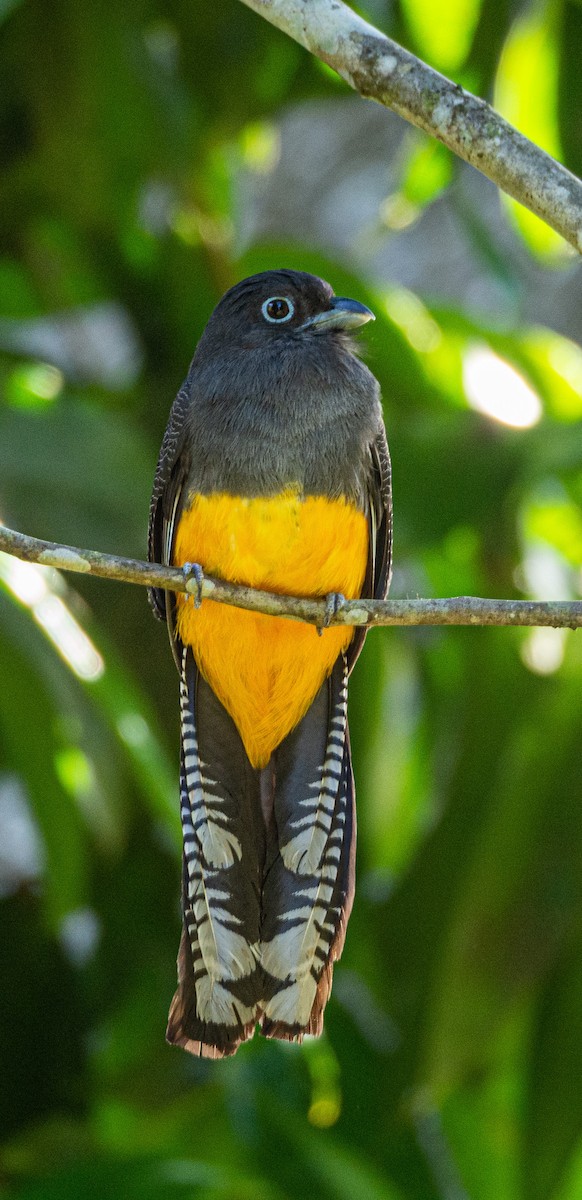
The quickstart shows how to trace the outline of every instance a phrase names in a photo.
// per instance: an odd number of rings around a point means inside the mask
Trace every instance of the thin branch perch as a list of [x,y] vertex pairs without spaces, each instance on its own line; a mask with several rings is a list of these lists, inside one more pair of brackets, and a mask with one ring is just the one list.
[[[582,601],[537,602],[456,597],[448,599],[416,599],[377,601],[360,599],[347,602],[329,623],[336,625],[375,626],[457,625],[462,626],[544,626],[578,628],[582,626]],[[0,525],[0,550],[22,560],[68,571],[195,595],[198,589],[196,582],[179,569],[62,545],[33,538]],[[215,578],[205,577],[202,586],[202,599],[209,599],[248,610],[302,621],[321,626],[325,618],[325,601],[286,596],[233,585]]]
[[456,85],[366,22],[340,0],[242,0],[246,4],[330,66],[364,97],[378,101],[436,138],[561,234],[578,252],[582,254],[582,182],[503,119],[489,104]]

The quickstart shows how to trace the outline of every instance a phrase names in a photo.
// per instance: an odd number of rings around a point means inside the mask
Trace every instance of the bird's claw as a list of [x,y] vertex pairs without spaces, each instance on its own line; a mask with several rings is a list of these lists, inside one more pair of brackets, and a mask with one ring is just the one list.
[[199,609],[202,601],[202,587],[204,580],[204,573],[200,564],[187,562],[183,564],[182,570],[187,583],[195,580],[195,587],[192,591],[188,591],[187,595],[191,597],[194,603],[195,608]]
[[341,593],[329,592],[325,599],[325,614],[322,623],[316,628],[320,637],[324,629],[328,628],[333,617],[342,610],[346,602],[345,598]]

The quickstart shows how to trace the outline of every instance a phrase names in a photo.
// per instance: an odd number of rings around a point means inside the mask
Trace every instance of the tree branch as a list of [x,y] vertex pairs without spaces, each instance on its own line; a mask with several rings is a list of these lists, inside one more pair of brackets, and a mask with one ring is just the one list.
[[[372,626],[462,625],[471,626],[544,626],[578,628],[582,626],[582,601],[566,602],[532,602],[457,597],[449,599],[423,599],[379,601],[360,599],[346,602],[337,614],[331,618],[331,625]],[[162,588],[195,596],[198,590],[197,582],[179,569],[62,545],[33,538],[0,525],[0,550],[22,560],[55,568],[145,586]],[[325,600],[291,597],[230,584],[215,578],[205,577],[201,586],[201,597],[251,611],[290,618],[322,626],[326,616]]]
[[443,143],[562,235],[578,252],[582,254],[582,182],[503,119],[489,104],[465,91],[367,23],[340,0],[242,0],[246,4],[330,66],[364,97],[372,99],[390,108]]

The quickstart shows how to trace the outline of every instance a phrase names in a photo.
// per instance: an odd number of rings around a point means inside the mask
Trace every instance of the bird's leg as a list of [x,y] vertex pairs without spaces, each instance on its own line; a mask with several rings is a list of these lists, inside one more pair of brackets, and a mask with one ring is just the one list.
[[346,603],[346,599],[344,595],[340,593],[331,592],[326,595],[325,602],[325,614],[321,625],[317,626],[318,635],[321,636],[324,629],[329,627],[332,619],[335,615],[341,611]]
[[196,584],[195,590],[187,594],[193,599],[195,608],[199,608],[202,600],[202,587],[204,580],[204,573],[202,567],[197,563],[185,562],[181,568],[187,583],[194,579]]

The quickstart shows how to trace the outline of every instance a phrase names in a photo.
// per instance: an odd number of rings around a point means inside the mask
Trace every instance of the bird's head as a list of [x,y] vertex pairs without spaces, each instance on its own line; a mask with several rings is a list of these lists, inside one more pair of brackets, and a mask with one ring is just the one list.
[[229,345],[242,349],[274,348],[281,343],[303,345],[314,338],[332,337],[343,340],[375,316],[370,309],[358,301],[336,296],[328,283],[308,273],[290,270],[274,270],[250,276],[233,287],[223,296],[210,318],[198,348],[204,353],[219,345],[223,353]]

